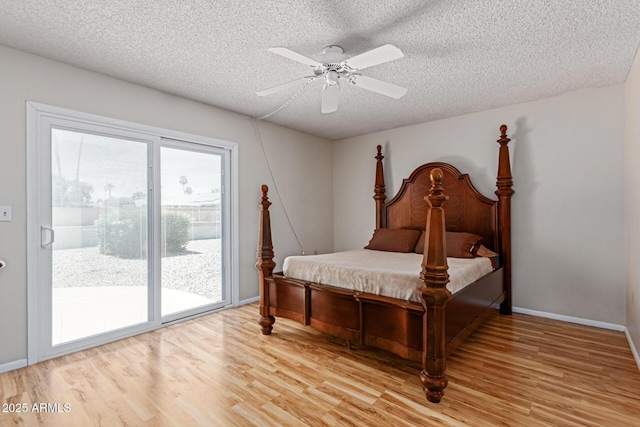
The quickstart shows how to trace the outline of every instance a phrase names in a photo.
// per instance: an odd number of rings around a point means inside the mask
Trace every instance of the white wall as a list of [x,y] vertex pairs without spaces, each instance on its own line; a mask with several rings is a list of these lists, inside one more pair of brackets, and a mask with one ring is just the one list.
[[[0,258],[6,260],[8,266],[0,272],[0,365],[26,358],[27,348],[26,278],[27,274],[26,245],[26,203],[25,104],[28,100],[168,129],[222,139],[239,143],[240,300],[258,296],[256,260],[259,185],[265,183],[272,186],[251,120],[247,117],[192,101],[0,46],[0,152],[0,205],[11,205],[13,209],[13,222],[0,222]],[[332,250],[332,144],[326,140],[282,127],[260,122],[261,134],[283,197],[289,208],[289,214],[307,251],[327,252]],[[272,192],[272,216],[277,261],[280,265],[283,257],[300,251],[282,213],[282,206]]]
[[621,325],[626,323],[625,307],[624,148],[624,85],[586,90],[498,109],[334,141],[334,249],[341,250],[361,247],[366,244],[374,228],[374,204],[373,197],[375,145],[382,144],[385,157],[385,173],[388,199],[395,194],[404,178],[419,165],[431,161],[443,161],[451,163],[464,173],[469,173],[479,191],[495,199],[499,128],[502,123],[509,125],[510,143],[515,194],[512,201],[513,239],[513,304],[518,307]]
[[627,314],[626,322],[628,331],[636,350],[636,354],[640,354],[640,262],[640,249],[638,245],[640,238],[640,51],[636,56],[625,85],[625,132],[626,150],[625,154],[626,166],[626,215],[627,237],[627,306],[626,304]]

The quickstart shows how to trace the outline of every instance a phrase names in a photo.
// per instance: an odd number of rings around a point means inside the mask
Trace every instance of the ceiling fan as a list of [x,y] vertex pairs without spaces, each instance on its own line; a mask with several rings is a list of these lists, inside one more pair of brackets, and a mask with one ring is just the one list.
[[314,74],[256,92],[260,96],[265,96],[320,78],[325,80],[322,91],[322,100],[321,113],[329,113],[337,111],[338,105],[339,83],[341,79],[346,80],[351,85],[372,91],[398,100],[407,93],[407,89],[390,83],[362,75],[358,71],[380,64],[404,57],[404,55],[400,49],[390,44],[386,44],[358,55],[348,58],[341,47],[333,45],[323,48],[321,57],[317,61],[286,48],[278,47],[269,48],[268,51],[311,67]]

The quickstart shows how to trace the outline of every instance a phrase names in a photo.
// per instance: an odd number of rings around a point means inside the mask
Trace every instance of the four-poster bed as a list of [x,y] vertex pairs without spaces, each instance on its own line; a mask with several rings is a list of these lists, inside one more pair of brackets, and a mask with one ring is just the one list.
[[[496,201],[483,196],[472,185],[468,175],[462,174],[453,166],[440,162],[427,163],[419,167],[403,182],[397,195],[386,202],[381,146],[377,147],[374,197],[376,208],[376,231],[368,247],[378,248],[379,237],[385,235],[389,245],[389,235],[409,235],[414,230],[424,230],[415,249],[415,253],[400,254],[364,249],[380,259],[405,258],[417,263],[416,283],[413,287],[414,296],[401,298],[388,296],[390,291],[373,292],[368,289],[395,285],[378,268],[385,261],[375,261],[376,268],[353,268],[357,277],[341,283],[346,270],[333,271],[336,282],[330,283],[321,279],[311,280],[303,274],[274,273],[275,263],[270,224],[268,188],[262,185],[257,263],[260,283],[260,324],[263,335],[271,334],[276,316],[292,319],[331,335],[346,339],[351,344],[368,346],[388,351],[408,359],[422,362],[421,380],[427,399],[436,403],[441,400],[448,382],[445,374],[446,358],[497,306],[502,314],[511,314],[511,274],[510,199],[513,194],[508,147],[507,126],[501,125]],[[474,258],[479,246],[497,254],[498,264],[490,268],[488,273],[452,294],[446,285],[450,282],[448,256],[452,249],[452,236],[461,236],[461,232],[479,239],[470,245],[471,255],[464,251],[463,258]],[[390,246],[402,246],[403,249],[383,247],[382,251],[413,252],[412,244],[392,242]],[[300,270],[323,270],[329,264],[342,264],[318,255],[319,266]],[[288,258],[284,267],[297,261],[314,262],[314,256]],[[376,278],[389,283],[371,284]],[[416,231],[411,237],[416,239],[420,232]],[[346,251],[340,258],[348,258]]]

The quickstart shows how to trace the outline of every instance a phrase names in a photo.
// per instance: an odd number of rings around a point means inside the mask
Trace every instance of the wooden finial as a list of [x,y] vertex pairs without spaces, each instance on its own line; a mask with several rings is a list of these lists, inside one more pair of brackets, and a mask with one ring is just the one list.
[[500,128],[501,136],[499,140],[496,141],[502,146],[504,146],[508,144],[511,140],[512,139],[508,138],[506,133],[507,131],[507,126],[504,124],[500,126]]
[[271,202],[268,199],[268,186],[263,184],[261,187],[261,191],[262,195],[261,200],[258,205],[263,209],[268,209],[269,206],[271,206]]
[[435,167],[430,173],[431,185],[429,194],[427,197],[432,206],[437,208],[441,207],[443,203],[449,199],[444,193],[444,189],[442,185],[443,179],[443,173],[441,169]]
[[376,160],[380,161],[385,158],[383,157],[381,149],[382,149],[381,145],[377,145],[377,155],[375,157]]
[[432,170],[430,174],[430,178],[432,182],[432,188],[433,186],[434,185],[441,185],[443,178],[443,173],[441,169],[437,168],[436,168]]

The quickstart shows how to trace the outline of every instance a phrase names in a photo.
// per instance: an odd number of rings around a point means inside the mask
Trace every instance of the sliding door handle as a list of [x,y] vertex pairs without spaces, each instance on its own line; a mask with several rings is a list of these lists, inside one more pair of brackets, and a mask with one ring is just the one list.
[[[55,239],[55,231],[51,228],[41,226],[41,246],[42,248],[46,248],[50,246],[54,243]],[[47,234],[49,234],[50,238],[48,242],[47,243],[45,239]]]

